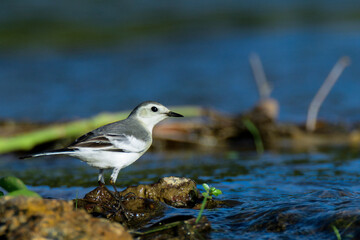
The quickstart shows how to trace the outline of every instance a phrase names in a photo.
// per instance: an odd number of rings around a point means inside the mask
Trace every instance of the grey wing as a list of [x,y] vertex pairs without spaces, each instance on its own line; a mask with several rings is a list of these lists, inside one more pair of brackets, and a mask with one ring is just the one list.
[[70,148],[77,145],[78,144],[82,143],[83,142],[87,142],[87,140],[91,140],[91,139],[96,137],[94,133],[95,132],[89,132],[85,134],[76,139],[72,144],[67,147]]
[[147,150],[149,146],[146,142],[138,139],[131,135],[121,134],[106,134],[95,136],[90,134],[85,135],[81,137],[68,147],[68,149],[91,148],[94,150],[110,151],[127,152],[132,152],[139,153]]

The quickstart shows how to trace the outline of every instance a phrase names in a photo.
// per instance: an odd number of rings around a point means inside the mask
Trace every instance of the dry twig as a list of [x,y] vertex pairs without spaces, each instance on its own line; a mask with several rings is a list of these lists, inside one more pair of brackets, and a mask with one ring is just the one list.
[[266,78],[262,63],[260,57],[255,53],[251,53],[249,57],[249,61],[253,72],[254,78],[258,88],[259,95],[261,100],[269,98],[272,90],[272,88],[268,82]]
[[338,79],[346,67],[349,66],[350,62],[350,58],[346,56],[342,56],[334,66],[325,80],[323,84],[318,91],[309,106],[308,111],[307,117],[306,126],[307,131],[314,131],[315,129],[318,112],[323,102]]

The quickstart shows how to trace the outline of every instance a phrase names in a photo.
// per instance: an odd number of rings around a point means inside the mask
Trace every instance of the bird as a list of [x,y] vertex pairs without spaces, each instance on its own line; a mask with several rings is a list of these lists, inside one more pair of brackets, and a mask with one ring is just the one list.
[[113,169],[110,178],[110,183],[117,193],[115,184],[120,170],[132,164],[144,154],[150,147],[152,143],[152,134],[154,126],[164,119],[171,117],[183,117],[183,115],[171,111],[160,103],[152,101],[146,101],[135,107],[126,119],[118,121],[102,126],[87,133],[76,139],[73,143],[66,147],[61,149],[24,156],[20,158],[30,158],[54,155],[64,155],[77,158],[85,162],[92,167],[99,169],[98,180],[99,185],[104,185],[105,182],[103,173],[105,169]]

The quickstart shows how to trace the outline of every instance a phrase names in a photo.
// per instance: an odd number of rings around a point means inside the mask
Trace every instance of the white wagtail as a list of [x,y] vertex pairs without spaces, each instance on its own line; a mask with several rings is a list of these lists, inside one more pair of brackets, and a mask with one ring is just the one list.
[[169,117],[183,117],[182,115],[171,111],[159,103],[151,101],[147,101],[142,103],[135,108],[126,119],[105,125],[94,130],[76,139],[72,144],[65,148],[48,152],[40,153],[22,157],[27,158],[51,155],[66,155],[80,159],[90,165],[99,169],[98,181],[100,185],[105,183],[103,173],[104,169],[113,169],[110,179],[110,183],[114,188],[117,193],[115,184],[119,171],[136,161],[139,158],[148,150],[152,143],[152,131],[154,126],[161,121]]

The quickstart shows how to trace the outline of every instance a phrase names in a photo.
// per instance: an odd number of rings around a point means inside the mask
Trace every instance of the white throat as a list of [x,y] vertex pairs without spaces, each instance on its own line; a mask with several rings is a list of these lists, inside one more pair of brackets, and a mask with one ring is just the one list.
[[158,117],[145,118],[139,117],[137,118],[138,120],[144,127],[146,129],[151,133],[152,133],[153,129],[157,123],[158,124],[161,121],[165,119],[166,117],[165,115],[161,115]]

